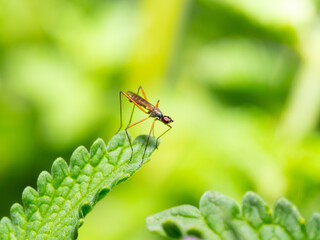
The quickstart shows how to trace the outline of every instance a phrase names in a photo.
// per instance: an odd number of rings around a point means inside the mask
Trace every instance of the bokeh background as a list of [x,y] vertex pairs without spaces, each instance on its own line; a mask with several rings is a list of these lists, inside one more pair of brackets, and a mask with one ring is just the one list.
[[[74,149],[80,145],[88,147],[100,136],[107,142],[119,128],[119,90],[136,91],[142,84],[150,101],[154,103],[160,98],[160,109],[174,119],[173,129],[164,136],[160,147],[153,155],[152,160],[128,181],[118,186],[94,208],[79,231],[79,239],[117,239],[121,240],[162,239],[146,231],[145,218],[157,212],[181,204],[197,204],[203,192],[210,189],[217,190],[239,201],[248,189],[257,192],[271,205],[283,195],[297,205],[307,219],[313,211],[320,211],[320,41],[319,1],[313,0],[83,0],[35,0],[0,0],[0,216],[8,216],[10,206],[15,202],[21,202],[21,192],[28,185],[36,188],[36,179],[42,170],[50,171],[53,160],[61,156],[68,161]],[[133,136],[148,133],[152,120],[130,130]],[[125,100],[124,115],[128,119],[132,105]],[[155,127],[156,135],[166,129],[159,123]],[[136,109],[134,119],[139,121],[144,115]]]

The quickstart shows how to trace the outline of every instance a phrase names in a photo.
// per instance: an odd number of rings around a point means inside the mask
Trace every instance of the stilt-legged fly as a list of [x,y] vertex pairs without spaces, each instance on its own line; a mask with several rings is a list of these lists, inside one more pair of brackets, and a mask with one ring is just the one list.
[[[131,161],[133,153],[133,149],[132,144],[127,131],[130,128],[150,118],[154,118],[147,140],[143,155],[141,162],[141,164],[143,163],[145,154],[148,144],[151,133],[154,128],[155,123],[157,120],[163,123],[170,128],[161,134],[157,139],[157,145],[158,143],[158,139],[164,135],[166,133],[172,128],[169,124],[170,123],[174,121],[168,116],[165,116],[158,107],[159,105],[159,99],[157,102],[155,106],[148,102],[146,95],[142,87],[140,86],[137,93],[132,93],[134,92],[129,91],[126,93],[120,90],[120,126],[119,130],[121,129],[122,125],[122,111],[121,96],[123,95],[127,98],[134,104],[128,125],[125,129],[125,131],[129,141],[132,153],[130,161]],[[142,111],[147,114],[149,115],[149,116],[135,123],[131,124],[132,119],[134,110],[136,106]],[[142,91],[143,97],[142,97],[138,95],[140,90]]]

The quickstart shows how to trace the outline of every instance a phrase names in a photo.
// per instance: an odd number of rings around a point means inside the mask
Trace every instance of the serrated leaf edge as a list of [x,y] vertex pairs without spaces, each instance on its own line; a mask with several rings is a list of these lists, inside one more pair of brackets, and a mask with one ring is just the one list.
[[[249,190],[243,197],[241,206],[237,205],[239,208],[241,216],[241,219],[235,218],[230,220],[240,220],[244,222],[257,233],[258,239],[262,239],[259,236],[259,231],[263,226],[270,225],[279,226],[292,237],[292,232],[287,229],[287,227],[280,223],[275,222],[275,213],[271,211],[271,210],[267,203],[257,194]],[[284,206],[289,207],[290,214],[294,214],[300,227],[301,231],[304,235],[304,239],[316,240],[320,239],[320,217],[320,213],[316,212],[312,214],[312,215],[306,223],[304,219],[300,214],[296,206],[288,200],[286,198],[282,197],[274,204],[274,210],[280,206]],[[272,217],[272,222],[268,223],[264,223],[257,229],[245,218],[243,210],[243,202],[249,197],[253,197],[263,201],[263,203],[267,208],[268,213],[270,213]],[[158,219],[160,225],[167,221],[174,222],[182,233],[184,228],[179,224],[182,224],[174,221],[174,216],[170,216],[164,217],[160,220],[161,217],[160,214],[169,211],[172,209],[180,208],[179,207],[174,207],[155,214],[147,218],[147,224],[149,231],[157,233],[161,235],[161,232],[155,231],[153,226],[152,228],[150,224],[154,224],[148,220],[154,219]],[[206,197],[211,194],[217,194],[217,197],[224,197],[227,199],[234,201],[233,199],[222,194],[216,191],[207,191],[201,196],[200,203]],[[204,222],[207,226],[208,230],[221,237],[217,232],[209,226],[209,224],[203,214],[201,213]],[[311,229],[313,225],[319,226],[316,233],[310,233]],[[165,229],[162,229],[164,233],[166,233]],[[222,237],[224,240],[229,238]],[[201,203],[199,210],[201,212]],[[303,239],[301,238],[292,238],[295,239]],[[261,219],[263,217],[260,215]]]
[[[48,196],[48,198],[52,201],[47,203],[51,207],[53,199],[56,199],[57,190],[63,185],[64,181],[68,178],[69,181],[75,181],[79,175],[75,176],[75,178],[71,177],[72,167],[72,157],[69,166],[63,158],[57,158],[52,165],[52,174],[45,171],[40,173],[37,182],[37,190],[30,187],[26,187],[23,192],[22,197],[24,207],[17,203],[13,204],[11,208],[11,218],[3,217],[0,221],[0,239],[26,239],[26,232],[24,228],[29,220],[33,217],[34,211],[41,212],[40,207],[43,205],[38,205],[37,201],[39,201],[40,197]],[[79,219],[72,230],[71,239],[76,239],[78,230],[84,223],[84,218],[94,206],[99,201],[108,194],[113,187],[128,179],[131,175],[142,166],[138,163],[132,163],[133,165],[130,170],[130,174],[125,174],[113,180],[111,184],[95,190],[96,194],[92,199],[92,203],[85,201],[80,204],[79,211]],[[107,145],[99,138],[91,145],[90,152],[82,146],[78,147],[71,156],[82,151],[88,156],[86,164],[89,164],[95,169],[99,164],[103,158],[107,157],[108,151],[107,151],[109,143],[115,138],[113,137]],[[119,165],[114,166],[113,172],[108,177],[112,176],[120,167],[124,166],[124,162]],[[145,147],[140,145],[140,149],[136,149],[135,155]],[[121,144],[121,155],[126,147],[127,146]],[[148,144],[149,155],[153,152],[155,148],[149,149],[150,144]],[[43,226],[41,223],[35,232],[38,233]],[[150,161],[150,157],[144,160],[144,164]],[[52,186],[55,188],[48,190],[46,185]],[[11,219],[18,219],[19,216],[20,221],[12,221]],[[48,209],[42,213],[45,217]],[[95,157],[99,157],[98,162],[97,159],[91,160]],[[139,142],[135,143],[135,141],[138,137],[133,142],[136,146]],[[69,187],[69,192],[65,195],[68,195],[71,190]],[[63,202],[67,198],[63,197]],[[120,161],[121,156],[117,156],[119,159]],[[102,148],[103,150],[103,154],[101,154]],[[87,192],[90,191],[88,187]],[[50,236],[42,239],[46,239]],[[16,236],[17,234],[21,236]]]

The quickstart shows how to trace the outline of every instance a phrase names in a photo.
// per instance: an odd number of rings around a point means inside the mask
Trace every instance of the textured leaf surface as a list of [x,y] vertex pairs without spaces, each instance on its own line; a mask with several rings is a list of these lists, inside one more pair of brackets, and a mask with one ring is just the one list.
[[[17,203],[13,204],[10,210],[11,220],[7,217],[3,217],[0,222],[0,240],[13,239],[35,239],[39,240],[46,239],[77,239],[78,228],[83,224],[84,218],[91,210],[96,203],[104,197],[113,187],[129,178],[132,175],[141,167],[141,161],[145,146],[147,136],[139,136],[133,142],[134,155],[130,162],[131,151],[126,134],[122,131],[115,135],[106,146],[103,140],[99,139],[94,142],[89,152],[82,146],[77,148],[72,155],[69,167],[63,158],[56,159],[52,166],[51,174],[45,171],[41,172],[38,178],[37,185],[37,191],[30,187],[25,188],[22,195],[22,200],[23,206]],[[155,139],[151,138],[145,155],[145,163],[150,160],[149,158],[156,146]]]
[[252,192],[246,193],[242,201],[242,208],[232,199],[218,192],[212,191],[208,191],[201,197],[199,209],[190,205],[184,205],[172,208],[156,214],[147,218],[147,226],[150,231],[169,238],[183,239],[234,240],[313,240],[320,240],[320,213],[314,213],[306,224],[296,207],[286,199],[282,198],[277,201],[274,207],[273,214],[269,207],[260,196]]

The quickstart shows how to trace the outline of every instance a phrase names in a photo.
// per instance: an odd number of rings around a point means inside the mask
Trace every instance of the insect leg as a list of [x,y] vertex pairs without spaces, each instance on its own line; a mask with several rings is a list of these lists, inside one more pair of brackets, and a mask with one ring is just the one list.
[[144,151],[144,152],[141,162],[141,166],[143,163],[144,157],[145,155],[149,140],[151,133],[154,127],[154,125],[157,119],[156,118],[153,122],[148,136],[146,144]]
[[141,89],[143,95],[146,101],[148,101],[148,100],[144,91],[141,85],[139,88],[140,89]]
[[[120,100],[120,127],[117,132],[117,133],[121,130],[122,126],[122,101],[121,94],[122,94],[126,97],[132,102],[134,103],[134,106],[140,107],[138,108],[144,112],[144,113],[148,114],[148,112],[147,112],[141,107],[130,97],[125,93],[122,91],[121,90],[119,94]],[[129,125],[131,121],[132,115],[131,116],[130,121],[128,125]],[[133,112],[132,113],[133,115]]]
[[148,119],[149,118],[151,117],[149,116],[141,120],[126,127],[125,130],[126,134],[128,138],[129,143],[131,148],[131,153],[132,151],[131,157],[129,163],[131,162],[133,154],[133,149],[132,145],[131,140],[129,137],[127,129],[128,129]]
[[[129,122],[127,126],[129,126],[132,120],[134,112],[135,106],[134,104],[133,106],[130,118]],[[138,88],[137,95],[139,95],[139,91],[141,87],[141,86]]]
[[135,101],[129,96],[125,93],[122,91],[120,91],[120,94],[122,94],[126,97],[133,103],[136,105],[134,106],[136,106],[142,111],[147,114],[149,113],[144,109]]
[[[125,93],[122,91],[120,91],[120,106],[121,106],[121,94],[122,94],[126,97],[136,106],[145,113],[148,114],[144,109],[140,106],[130,97]],[[133,153],[133,149],[130,137],[129,136],[127,130],[128,128],[133,126],[132,124],[131,126],[127,126],[127,128],[125,130],[127,136],[132,152],[131,158],[130,161],[131,161]],[[121,125],[119,130],[118,131],[121,129],[122,125],[122,111],[121,107],[120,108],[120,111]]]
[[126,127],[126,130],[144,121],[151,117],[152,116],[149,116],[141,120]]
[[[158,100],[156,104],[156,107],[158,107],[159,103],[160,100]],[[154,127],[152,133],[154,138],[154,135],[155,137],[154,130],[155,128]]]
[[122,108],[121,93],[122,92],[121,90],[119,94],[120,102],[120,126],[117,132],[115,133],[117,133],[121,130],[122,126]]
[[168,124],[165,125],[169,127],[169,129],[168,129],[164,132],[158,137],[157,136],[156,144],[156,148],[158,148],[158,141],[160,137],[161,137],[170,130],[173,129],[171,128],[173,127]]

